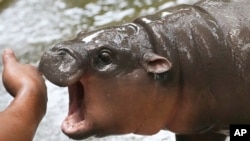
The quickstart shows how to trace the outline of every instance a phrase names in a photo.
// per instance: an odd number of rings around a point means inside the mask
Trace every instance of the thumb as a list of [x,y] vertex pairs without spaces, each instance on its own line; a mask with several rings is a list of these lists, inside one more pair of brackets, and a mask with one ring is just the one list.
[[5,49],[2,56],[3,65],[5,66],[9,64],[10,63],[16,63],[17,62],[16,57],[13,50],[11,49]]

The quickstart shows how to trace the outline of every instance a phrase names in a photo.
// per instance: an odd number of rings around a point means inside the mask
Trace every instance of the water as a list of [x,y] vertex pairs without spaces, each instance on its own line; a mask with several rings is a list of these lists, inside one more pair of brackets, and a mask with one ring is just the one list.
[[[48,48],[61,41],[71,39],[80,31],[88,31],[105,26],[109,26],[128,22],[138,16],[152,13],[158,10],[182,3],[193,3],[198,0],[184,0],[168,1],[160,0],[156,1],[152,0],[144,0],[143,2],[139,0],[91,0],[93,1],[81,0],[76,1],[68,0],[0,0],[0,50],[1,54],[4,48],[13,48],[19,60],[23,63],[28,63],[37,65],[42,53]],[[49,97],[47,113],[40,125],[35,136],[34,141],[71,141],[60,131],[60,125],[67,113],[68,101],[67,89],[57,87],[49,82],[47,82]],[[153,136],[136,136],[131,134],[123,136],[112,136],[98,139],[93,137],[86,140],[90,141],[92,140],[107,141],[117,140],[126,141],[142,141],[140,140],[148,141],[157,140],[170,141],[174,141],[174,135],[167,131],[160,131],[159,133]],[[0,87],[0,110],[3,110],[9,103],[12,99],[4,89],[1,82]],[[0,67],[2,68],[2,63],[0,63]]]

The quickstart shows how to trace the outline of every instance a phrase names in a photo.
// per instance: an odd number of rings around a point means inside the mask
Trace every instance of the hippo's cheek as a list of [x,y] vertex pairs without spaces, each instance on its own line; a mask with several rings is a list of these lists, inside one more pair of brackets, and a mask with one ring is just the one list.
[[[159,103],[155,101],[155,93],[153,90],[154,85],[148,85],[152,82],[147,79],[143,81],[142,78],[145,74],[137,74],[145,71],[142,70],[138,72],[133,72],[133,74],[127,75],[123,77],[117,77],[110,79],[107,84],[107,79],[100,79],[99,77],[93,76],[90,77],[86,75],[79,81],[75,84],[69,86],[69,113],[67,117],[62,124],[62,128],[63,132],[71,138],[77,139],[81,139],[86,138],[92,135],[99,136],[103,136],[111,134],[140,133],[145,134],[151,134],[159,131],[161,123],[156,125],[153,129],[152,126],[156,121],[160,123],[165,121],[161,120],[160,122],[157,115],[153,112],[160,108],[155,106]],[[145,85],[149,87],[149,89],[145,89]],[[138,76],[135,79],[134,76]]]

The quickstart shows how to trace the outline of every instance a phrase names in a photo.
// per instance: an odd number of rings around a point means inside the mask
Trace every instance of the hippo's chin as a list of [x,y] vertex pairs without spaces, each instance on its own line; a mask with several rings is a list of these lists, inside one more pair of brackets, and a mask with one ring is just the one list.
[[71,138],[76,139],[81,139],[86,138],[92,135],[91,132],[92,123],[85,119],[85,112],[84,93],[84,89],[83,85],[79,82],[75,83],[75,84],[68,86],[69,90],[69,111],[68,115],[61,125],[61,128],[64,133]]

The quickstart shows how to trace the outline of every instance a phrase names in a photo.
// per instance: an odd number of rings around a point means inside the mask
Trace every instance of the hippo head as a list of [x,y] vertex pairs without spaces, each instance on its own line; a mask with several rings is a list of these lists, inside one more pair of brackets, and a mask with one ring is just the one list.
[[[170,95],[160,94],[163,90],[158,89],[162,84],[155,80],[154,74],[162,74],[168,72],[171,68],[171,64],[168,59],[154,53],[152,47],[151,43],[147,34],[141,26],[131,23],[119,26],[103,28],[98,30],[87,33],[81,32],[75,39],[58,44],[44,53],[39,65],[40,70],[48,80],[59,86],[67,86],[69,91],[69,110],[68,115],[62,124],[62,131],[71,138],[80,139],[88,137],[92,135],[101,136],[112,134],[137,133],[140,134],[153,134],[157,132],[165,126],[169,111],[171,111],[174,101],[173,99],[174,95]],[[168,103],[169,107],[162,108],[161,103]],[[168,88],[162,87],[164,91]]]

